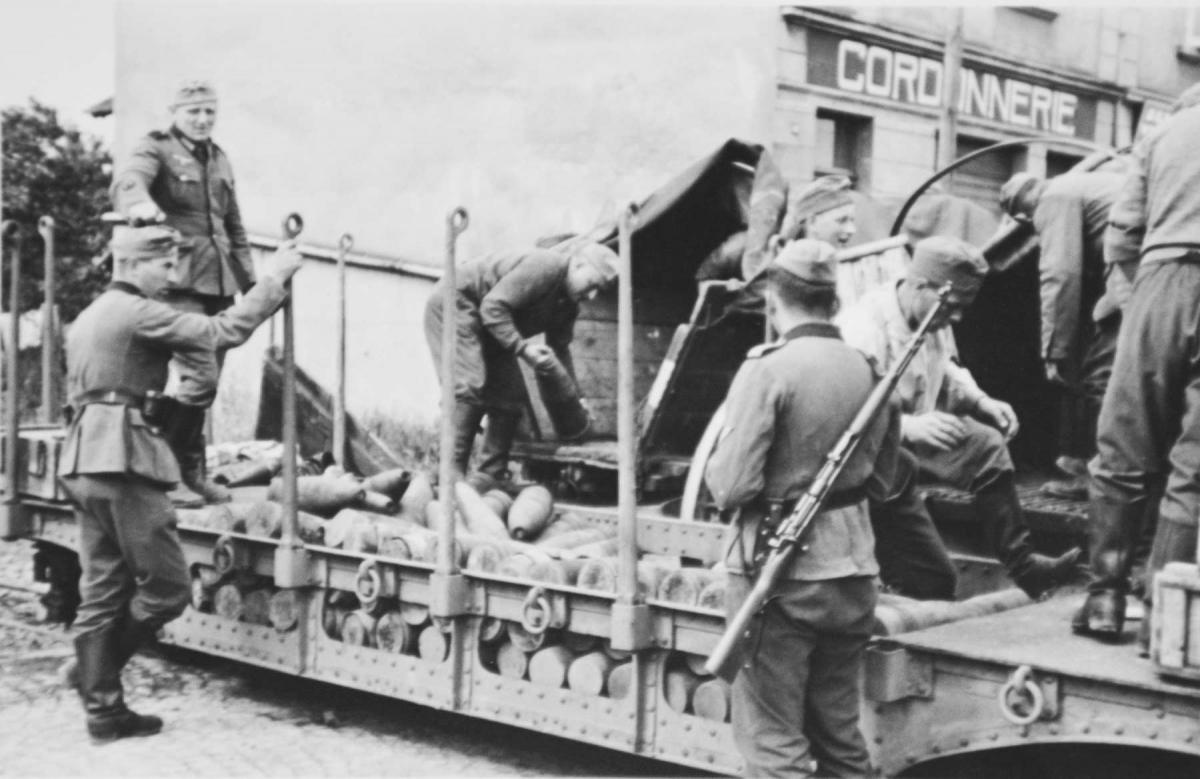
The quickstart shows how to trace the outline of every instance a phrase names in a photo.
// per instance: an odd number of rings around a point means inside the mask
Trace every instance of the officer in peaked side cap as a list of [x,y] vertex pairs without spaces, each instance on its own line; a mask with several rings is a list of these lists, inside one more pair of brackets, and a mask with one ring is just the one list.
[[180,469],[158,426],[165,423],[163,391],[172,355],[180,360],[179,402],[196,404],[210,402],[217,386],[217,352],[243,343],[284,301],[284,283],[299,269],[301,258],[292,243],[284,244],[266,263],[263,278],[240,301],[214,316],[183,312],[156,299],[178,276],[179,233],[167,227],[116,228],[111,245],[114,261],[114,282],[78,316],[66,339],[68,397],[72,412],[57,474],[75,508],[78,525],[82,600],[74,626],[76,663],[63,669],[63,675],[81,693],[90,736],[99,741],[158,732],[163,722],[157,717],[137,715],[124,705],[120,673],[128,658],[163,625],[181,614],[190,598],[190,578],[176,532],[176,515],[166,492],[180,479]]
[[[216,92],[207,81],[189,80],[178,87],[169,106],[173,123],[167,131],[152,131],[141,139],[115,176],[110,191],[114,208],[135,224],[161,221],[181,232],[178,277],[170,286],[164,301],[182,311],[212,315],[229,307],[237,293],[244,293],[254,284],[254,270],[249,243],[239,210],[232,167],[225,151],[212,140],[218,105]],[[207,406],[186,408],[170,443],[181,465],[183,482],[172,498],[182,507],[229,500],[228,492],[206,478],[204,427]],[[223,362],[223,353],[218,356],[218,368]]]
[[[518,358],[536,370],[543,370],[557,359],[574,379],[573,364],[569,350],[580,301],[615,282],[618,258],[608,247],[594,243],[582,243],[569,250],[538,249],[495,252],[465,264],[457,274],[456,330],[458,342],[453,373],[456,402],[454,421],[454,462],[459,476],[466,474],[476,433],[485,414],[488,418],[478,471],[488,480],[503,480],[507,474],[507,461],[525,399],[524,381],[517,362]],[[425,335],[441,381],[442,283],[437,282],[425,308]],[[545,344],[529,340],[540,333],[545,335]]]
[[[890,406],[877,417],[849,459],[790,572],[752,624],[748,655],[732,687],[732,719],[735,741],[750,776],[867,775],[871,766],[859,726],[859,673],[874,621],[877,567],[867,497],[889,492],[899,443],[898,417]],[[782,339],[753,349],[736,375],[726,399],[727,420],[704,475],[719,508],[733,514],[725,560],[729,573],[728,614],[737,613],[756,572],[756,560],[774,527],[789,514],[871,392],[878,378],[868,359],[843,341],[831,320],[837,308],[834,248],[824,242],[802,240],[789,243],[767,267],[767,312]]]

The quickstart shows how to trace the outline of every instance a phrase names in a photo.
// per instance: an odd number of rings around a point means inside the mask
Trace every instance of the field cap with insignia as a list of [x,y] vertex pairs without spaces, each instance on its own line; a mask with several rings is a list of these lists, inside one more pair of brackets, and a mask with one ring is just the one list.
[[984,279],[989,270],[989,266],[978,248],[960,239],[947,236],[930,236],[917,243],[914,249],[912,261],[907,274],[911,277],[924,279],[939,287],[949,282],[957,293],[974,293],[981,287]]
[[587,243],[574,252],[574,256],[579,257],[586,261],[598,270],[602,277],[604,285],[610,285],[618,276],[619,259],[615,252],[600,244],[594,243]]
[[114,259],[119,262],[125,262],[156,259],[174,255],[180,243],[180,234],[172,228],[155,225],[142,227],[118,226],[114,228],[110,246]]
[[801,239],[787,243],[771,264],[814,286],[831,287],[836,286],[836,252],[833,246],[823,241],[807,239]]
[[170,107],[172,109],[187,105],[218,100],[215,90],[209,82],[203,80],[191,79],[181,83],[175,91]]

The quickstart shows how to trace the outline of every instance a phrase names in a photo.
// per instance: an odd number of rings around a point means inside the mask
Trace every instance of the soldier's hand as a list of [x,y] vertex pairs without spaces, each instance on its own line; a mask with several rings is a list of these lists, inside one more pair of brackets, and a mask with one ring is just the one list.
[[536,370],[545,370],[553,365],[557,358],[552,348],[544,344],[526,344],[521,350],[520,355],[528,364]]
[[159,223],[165,220],[165,216],[163,213],[153,201],[144,201],[130,206],[128,213],[128,218],[131,225],[136,226]]
[[281,243],[275,252],[266,258],[264,265],[264,275],[270,275],[282,283],[290,279],[299,269],[303,261],[303,256],[298,249],[295,241],[288,240]]
[[1005,435],[1006,440],[1011,440],[1019,430],[1019,422],[1014,410],[1008,403],[991,397],[985,397],[976,405],[976,416],[981,421],[998,429]]
[[906,415],[902,420],[902,437],[905,443],[925,445],[939,451],[944,451],[957,447],[967,436],[967,427],[960,418],[951,414],[936,411],[919,415]]

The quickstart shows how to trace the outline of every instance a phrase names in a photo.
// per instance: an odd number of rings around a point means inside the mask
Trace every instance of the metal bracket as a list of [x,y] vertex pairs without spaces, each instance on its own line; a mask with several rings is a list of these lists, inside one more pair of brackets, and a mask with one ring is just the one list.
[[17,500],[2,500],[0,504],[0,538],[7,541],[13,540],[27,535],[32,531],[29,513],[23,505]]
[[865,656],[864,694],[867,699],[878,703],[889,703],[912,698],[932,699],[934,691],[932,663],[928,659],[915,656],[902,646],[889,642],[880,642],[868,647]]
[[615,602],[611,610],[611,645],[613,649],[625,651],[637,651],[652,646],[652,627],[650,607],[643,603],[636,604]]
[[435,617],[450,618],[470,613],[471,591],[466,577],[462,574],[446,574],[434,572],[430,577],[430,614]]
[[274,558],[274,579],[275,585],[281,588],[297,588],[311,585],[317,583],[312,580],[311,569],[308,552],[303,545],[288,546],[281,545],[276,548]]

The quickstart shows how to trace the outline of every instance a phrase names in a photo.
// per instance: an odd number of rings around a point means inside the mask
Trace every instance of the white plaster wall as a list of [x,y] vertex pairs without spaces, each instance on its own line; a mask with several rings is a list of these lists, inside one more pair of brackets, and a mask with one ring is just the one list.
[[[550,232],[585,229],[624,200],[641,198],[731,136],[768,143],[780,12],[771,5],[618,5],[310,3],[155,3],[123,2],[118,9],[115,155],[119,164],[144,131],[169,124],[165,106],[173,88],[182,78],[203,77],[215,83],[221,100],[216,138],[233,160],[244,219],[253,232],[274,236],[283,213],[295,210],[305,215],[305,241],[331,247],[343,231],[353,232],[357,249],[432,265],[442,261],[445,213],[461,203],[471,212],[471,226],[460,242],[460,257],[525,243]],[[419,322],[429,281],[357,269],[351,277],[350,409],[429,418],[435,413],[437,392]],[[332,266],[314,263],[297,280],[298,363],[324,382],[332,379]],[[223,391],[256,399],[256,380],[245,377],[266,340],[260,337],[232,357]]]

